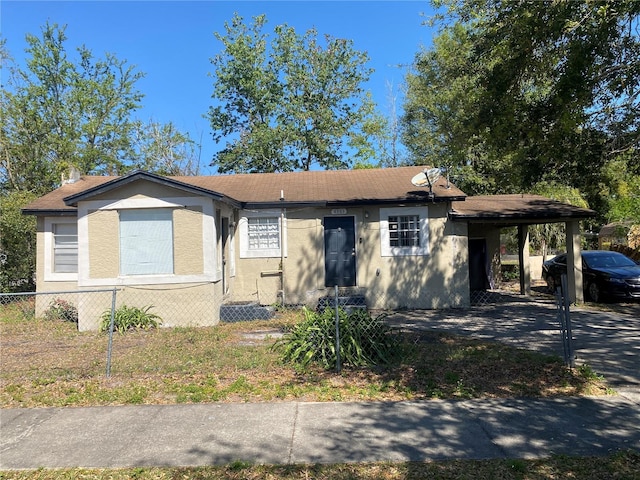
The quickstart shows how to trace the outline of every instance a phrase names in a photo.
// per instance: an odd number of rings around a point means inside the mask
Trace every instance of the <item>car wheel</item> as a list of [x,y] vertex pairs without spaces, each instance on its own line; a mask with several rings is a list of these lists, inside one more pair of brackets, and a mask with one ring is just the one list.
[[601,301],[602,297],[600,290],[600,289],[596,283],[590,283],[588,287],[588,291],[590,300],[593,302],[597,303]]
[[556,289],[556,285],[553,277],[551,276],[547,276],[546,279],[546,283],[549,293],[554,294]]

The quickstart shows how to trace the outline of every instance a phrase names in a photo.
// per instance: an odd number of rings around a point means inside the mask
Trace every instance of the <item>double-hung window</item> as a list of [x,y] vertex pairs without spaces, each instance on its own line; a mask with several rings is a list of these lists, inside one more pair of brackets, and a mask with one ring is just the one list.
[[120,211],[120,274],[125,276],[132,275],[149,275],[174,274],[173,249],[173,214],[172,209],[133,209]]
[[77,223],[52,223],[53,247],[53,273],[78,273],[78,236]]
[[396,208],[380,208],[381,252],[382,256],[419,256],[428,254],[428,212],[427,207],[398,207]]

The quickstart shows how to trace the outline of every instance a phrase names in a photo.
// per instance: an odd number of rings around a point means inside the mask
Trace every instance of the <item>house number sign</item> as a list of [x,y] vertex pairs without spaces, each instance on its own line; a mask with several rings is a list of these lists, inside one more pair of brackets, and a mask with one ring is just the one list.
[[343,215],[347,213],[347,209],[343,208],[338,208],[340,209],[332,209],[331,212],[332,215]]

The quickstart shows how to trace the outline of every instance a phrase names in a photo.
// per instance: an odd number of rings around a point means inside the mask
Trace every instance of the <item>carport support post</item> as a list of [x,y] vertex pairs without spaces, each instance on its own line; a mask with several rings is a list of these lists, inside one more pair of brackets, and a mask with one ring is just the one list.
[[527,225],[518,225],[519,264],[520,268],[520,293],[523,295],[531,295],[530,261],[529,246],[529,231]]
[[569,300],[573,303],[584,303],[582,266],[581,253],[580,223],[577,221],[566,222],[567,269],[568,291]]

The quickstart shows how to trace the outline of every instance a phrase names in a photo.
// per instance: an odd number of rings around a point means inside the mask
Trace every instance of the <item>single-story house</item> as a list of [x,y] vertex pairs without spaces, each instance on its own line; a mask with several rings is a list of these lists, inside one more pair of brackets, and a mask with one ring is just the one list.
[[[38,292],[81,291],[112,288],[135,289],[139,306],[152,304],[166,326],[217,324],[222,304],[245,302],[261,304],[312,304],[332,292],[336,285],[345,293],[355,292],[365,297],[369,308],[427,309],[469,306],[471,289],[488,287],[495,272],[500,227],[518,224],[522,239],[521,258],[528,256],[527,224],[566,221],[570,237],[569,248],[576,247],[579,259],[578,221],[594,215],[591,210],[581,209],[536,196],[470,197],[441,176],[430,186],[415,186],[411,180],[425,169],[421,166],[398,168],[204,176],[166,177],[138,170],[120,177],[84,176],[64,183],[61,187],[24,207],[23,213],[37,216],[37,256],[36,283]],[[78,309],[80,330],[97,329],[98,317],[80,299]],[[581,264],[576,259],[574,281],[581,282]],[[522,272],[522,292],[527,293],[528,272]],[[104,293],[103,303],[108,306],[108,294]]]

